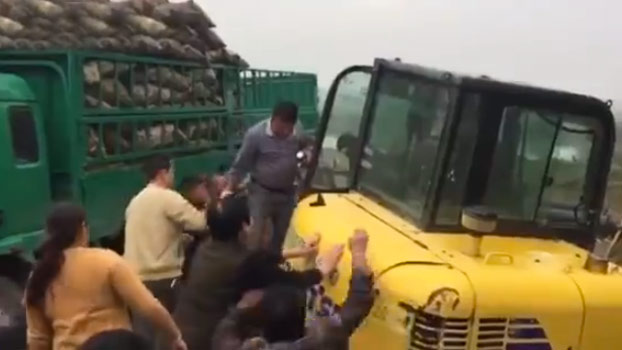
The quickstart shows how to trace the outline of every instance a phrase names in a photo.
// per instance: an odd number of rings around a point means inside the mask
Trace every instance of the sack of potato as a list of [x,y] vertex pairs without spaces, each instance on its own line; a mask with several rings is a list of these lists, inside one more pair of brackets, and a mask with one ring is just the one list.
[[247,63],[236,54],[227,49],[226,45],[214,30],[215,24],[205,12],[191,0],[179,3],[170,3],[166,0],[125,0],[121,1],[99,0],[2,0],[0,4],[0,50],[37,50],[50,48],[100,50],[162,56],[180,59],[220,63],[246,67]]

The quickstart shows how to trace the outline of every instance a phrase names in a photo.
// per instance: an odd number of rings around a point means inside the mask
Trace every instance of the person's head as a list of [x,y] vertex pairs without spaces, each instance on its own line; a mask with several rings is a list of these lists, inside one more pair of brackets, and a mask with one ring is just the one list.
[[156,155],[146,160],[146,161],[143,165],[143,171],[149,182],[164,187],[169,188],[173,187],[174,183],[174,172],[172,164],[170,158],[164,155]]
[[73,203],[64,202],[55,204],[48,216],[46,220],[46,239],[39,251],[40,257],[35,266],[27,286],[26,297],[26,301],[29,305],[42,306],[44,302],[46,292],[52,281],[56,278],[60,271],[64,261],[64,250],[74,246],[86,246],[88,243],[88,227],[86,223],[86,214],[83,208]]
[[111,330],[99,333],[93,336],[80,346],[79,350],[147,350],[151,348],[149,342],[137,334],[131,331],[123,329]]
[[298,117],[298,108],[296,104],[292,102],[279,102],[274,108],[272,114],[270,125],[272,132],[276,137],[281,138],[286,138],[290,136],[294,131],[295,125],[297,121]]
[[284,280],[283,275],[284,271],[281,267],[283,260],[282,256],[270,250],[259,250],[249,253],[238,267],[234,274],[233,283],[235,291],[235,300],[232,302],[236,302],[247,292],[266,288],[271,285],[278,284]]
[[348,153],[353,151],[356,146],[357,141],[357,137],[350,133],[345,133],[340,136],[337,140],[337,150],[341,152]]
[[218,206],[211,206],[207,214],[208,220],[208,225],[210,232],[212,238],[217,241],[227,242],[240,240],[248,230],[251,223],[249,206],[248,205],[248,198],[244,196],[234,195],[223,199]]
[[262,297],[258,305],[259,309],[265,316],[265,323],[263,329],[263,335],[269,343],[285,341],[292,341],[304,336],[304,326],[306,297],[305,290],[298,287],[285,284],[275,284],[265,289]]
[[211,182],[208,177],[198,176],[191,176],[183,179],[179,187],[179,192],[193,205],[198,208],[204,208],[209,201],[211,196],[209,192],[209,187],[211,186]]
[[238,326],[240,333],[258,333],[270,343],[295,340],[304,336],[305,307],[306,297],[305,290],[291,285],[283,284],[273,284],[261,290],[248,291],[242,300],[243,304],[238,304],[238,309],[241,315]]

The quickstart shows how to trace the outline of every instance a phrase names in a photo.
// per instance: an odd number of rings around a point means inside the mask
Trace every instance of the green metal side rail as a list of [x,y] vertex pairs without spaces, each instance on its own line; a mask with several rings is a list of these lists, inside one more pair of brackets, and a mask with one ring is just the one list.
[[[268,117],[273,106],[277,101],[290,100],[299,104],[301,121],[306,130],[314,129],[318,120],[317,103],[317,80],[314,74],[203,65],[199,63],[153,57],[100,52],[47,50],[38,52],[14,51],[0,51],[0,60],[17,62],[24,61],[48,62],[61,70],[58,76],[63,78],[67,94],[67,106],[65,115],[57,117],[62,124],[77,123],[77,143],[66,146],[75,147],[76,163],[87,169],[114,164],[132,162],[149,155],[162,152],[177,154],[202,152],[214,149],[225,149],[232,151],[239,142],[246,128],[259,120]],[[62,128],[53,127],[54,134],[49,139],[61,139]]]
[[[84,67],[95,62],[101,71],[106,64],[108,79],[121,84],[109,84],[113,91],[103,91],[106,87],[98,85],[95,94],[90,94],[91,104],[84,103],[79,124],[83,131],[87,168],[119,162],[129,162],[156,153],[165,152],[171,154],[204,152],[213,149],[233,149],[239,144],[245,130],[254,123],[269,116],[273,106],[277,101],[290,100],[300,105],[300,118],[306,129],[313,129],[317,122],[317,83],[315,75],[311,74],[217,66],[209,67],[194,63],[162,61],[148,57],[132,57],[115,55],[83,54],[77,61],[78,66]],[[172,85],[189,85],[185,100],[170,101],[170,80],[175,80]],[[84,100],[93,88],[88,86],[88,70],[82,69]],[[103,107],[105,93],[114,95]],[[138,102],[136,98],[142,98],[141,92],[151,96]]]

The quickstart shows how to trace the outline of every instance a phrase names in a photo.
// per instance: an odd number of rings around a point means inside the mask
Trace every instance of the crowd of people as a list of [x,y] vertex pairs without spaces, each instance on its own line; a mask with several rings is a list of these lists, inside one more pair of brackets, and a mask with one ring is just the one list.
[[[284,249],[283,244],[295,205],[296,153],[308,143],[296,129],[297,109],[294,104],[285,102],[275,107],[271,118],[250,128],[229,173],[212,177],[200,176],[185,178],[175,190],[174,167],[170,159],[161,155],[150,159],[142,166],[149,183],[131,201],[126,209],[123,255],[106,249],[89,247],[89,232],[86,212],[81,206],[71,203],[56,203],[46,220],[46,239],[28,282],[24,300],[27,316],[27,341],[29,350],[170,350],[280,350],[347,349],[349,337],[368,314],[374,302],[373,277],[366,258],[368,235],[362,230],[354,231],[350,240],[319,252],[320,235],[315,235],[298,248]],[[307,292],[332,276],[347,246],[352,258],[352,273],[349,292],[344,304],[331,314],[307,314]],[[315,268],[299,271],[287,268],[284,262],[290,259],[315,259]],[[245,185],[240,185],[248,174],[251,180]]]

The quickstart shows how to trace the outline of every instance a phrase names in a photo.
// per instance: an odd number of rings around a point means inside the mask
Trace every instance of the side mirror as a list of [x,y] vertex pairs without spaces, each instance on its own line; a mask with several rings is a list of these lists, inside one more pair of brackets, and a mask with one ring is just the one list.
[[495,231],[497,227],[498,222],[498,218],[497,214],[485,207],[468,207],[463,209],[461,217],[461,223],[463,227],[470,230],[475,232],[486,233],[491,233]]

